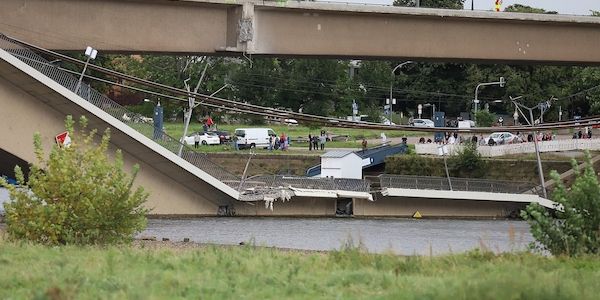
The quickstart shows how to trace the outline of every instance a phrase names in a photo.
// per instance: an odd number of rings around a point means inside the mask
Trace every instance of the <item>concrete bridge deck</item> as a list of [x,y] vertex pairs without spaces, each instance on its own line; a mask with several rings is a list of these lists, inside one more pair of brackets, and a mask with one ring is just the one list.
[[597,50],[600,45],[600,19],[594,17],[434,9],[324,3],[307,1],[211,0],[1,0],[0,4],[0,32],[37,44],[47,49],[80,51],[90,44],[102,52],[137,53],[146,52],[236,55],[299,56],[350,58],[391,58],[421,60],[490,62],[596,64],[600,63],[600,54]]

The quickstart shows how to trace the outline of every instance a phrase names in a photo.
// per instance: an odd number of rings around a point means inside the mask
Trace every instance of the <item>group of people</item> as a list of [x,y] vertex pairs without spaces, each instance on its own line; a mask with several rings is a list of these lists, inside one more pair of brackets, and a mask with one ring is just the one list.
[[585,127],[583,131],[581,130],[578,131],[573,133],[573,139],[579,139],[586,138],[591,139],[592,137],[592,129],[589,127]]
[[325,149],[325,145],[327,141],[327,137],[326,133],[323,129],[318,136],[316,135],[312,135],[309,133],[308,137],[309,147],[309,151],[315,150],[316,151],[320,149],[320,150],[324,150]]
[[269,138],[269,145],[268,149],[269,151],[276,150],[281,149],[279,150],[285,151],[288,149],[291,144],[291,139],[290,137],[285,135],[285,133],[282,133],[281,136],[274,136],[270,135]]

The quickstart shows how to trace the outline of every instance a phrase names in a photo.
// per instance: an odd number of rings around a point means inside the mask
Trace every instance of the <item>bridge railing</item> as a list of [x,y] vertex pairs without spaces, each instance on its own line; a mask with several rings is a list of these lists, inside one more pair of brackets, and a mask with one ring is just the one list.
[[[13,42],[5,36],[0,34],[0,48],[6,51],[12,55],[43,74],[96,106],[142,134],[156,142],[173,153],[177,153],[182,144],[179,140],[169,135],[161,129],[155,129],[154,125],[143,121],[143,116],[139,114],[132,112],[92,88],[88,84],[82,83],[77,90],[78,79],[71,74],[59,68],[31,50]],[[196,152],[186,145],[184,145],[184,150],[181,157],[212,176],[222,181],[235,181],[240,182],[240,177],[230,173],[219,165],[211,161],[206,154]]]
[[[464,178],[451,178],[450,179],[453,191],[491,192],[496,193],[527,194],[535,194],[540,195],[541,192],[536,184],[525,182],[491,180]],[[380,175],[380,180],[381,188],[421,189],[428,190],[435,190],[450,191],[450,187],[448,182],[448,178],[444,177],[412,176],[398,175]]]
[[[600,139],[562,139],[564,140],[540,141],[539,144],[540,152],[555,152],[562,151],[585,150],[600,150]],[[490,146],[486,145],[479,145],[477,148],[479,153],[485,157],[493,157],[517,154],[530,153],[535,153],[535,147],[533,142],[525,142],[523,143]],[[431,143],[427,144],[415,144],[415,150],[417,154],[426,154],[437,155],[439,150],[440,145]],[[447,144],[450,154],[455,153],[464,146],[458,144],[448,145]]]

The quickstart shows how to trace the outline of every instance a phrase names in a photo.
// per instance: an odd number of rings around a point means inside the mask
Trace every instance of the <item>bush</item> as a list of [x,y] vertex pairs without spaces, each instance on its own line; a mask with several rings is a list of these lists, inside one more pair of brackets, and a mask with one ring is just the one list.
[[492,113],[487,110],[481,110],[475,113],[475,117],[477,125],[477,126],[482,127],[491,127],[496,121],[496,115]]
[[5,204],[7,231],[8,237],[16,241],[21,239],[50,245],[65,244],[100,244],[115,243],[132,240],[133,234],[142,230],[146,223],[145,215],[148,211],[142,206],[149,195],[140,186],[133,191],[132,186],[140,166],[134,166],[131,176],[123,171],[123,158],[120,150],[116,151],[113,163],[107,152],[109,146],[110,134],[108,128],[104,133],[99,144],[95,143],[96,130],[86,131],[87,121],[83,116],[80,120],[80,130],[75,132],[73,120],[69,115],[65,122],[67,130],[71,136],[72,142],[68,147],[53,146],[47,160],[44,154],[40,135],[36,133],[34,137],[34,149],[39,165],[32,164],[27,182],[21,169],[17,166],[15,172],[19,186],[15,187],[0,179],[0,184],[9,189],[11,202]]
[[532,246],[540,250],[544,250],[556,255],[567,255],[574,256],[584,254],[599,254],[600,246],[600,185],[592,164],[590,153],[586,152],[586,166],[580,171],[574,159],[572,164],[577,173],[576,178],[570,190],[567,189],[556,171],[552,172],[551,176],[558,184],[551,198],[559,205],[554,216],[546,209],[536,203],[531,204],[520,214],[531,226],[531,232],[537,243]]
[[456,154],[449,158],[449,167],[452,171],[453,176],[462,177],[471,177],[480,178],[485,175],[486,167],[486,162],[482,158],[480,153],[478,152],[476,143],[468,142],[463,144],[463,147],[460,147]]

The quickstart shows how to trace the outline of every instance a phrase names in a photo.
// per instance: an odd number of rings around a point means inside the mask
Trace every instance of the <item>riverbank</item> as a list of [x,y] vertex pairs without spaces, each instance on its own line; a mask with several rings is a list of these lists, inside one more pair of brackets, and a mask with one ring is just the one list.
[[199,246],[173,247],[173,243],[144,243],[127,246],[93,247],[52,247],[4,242],[0,241],[0,298],[47,298],[54,299],[91,298],[195,299],[199,298],[216,299],[244,298],[249,299],[354,299],[371,297],[390,299],[595,299],[600,290],[596,283],[600,280],[600,260],[593,258],[551,258],[525,253],[497,255],[476,251],[466,254],[437,257],[419,256],[406,257],[389,254],[367,254],[354,247],[332,252],[283,251],[276,249],[247,246]]

